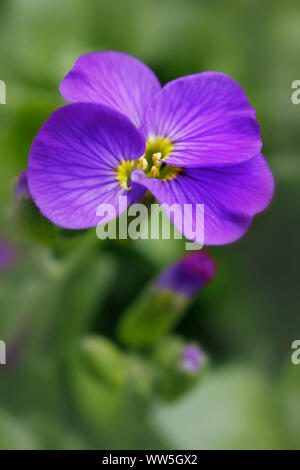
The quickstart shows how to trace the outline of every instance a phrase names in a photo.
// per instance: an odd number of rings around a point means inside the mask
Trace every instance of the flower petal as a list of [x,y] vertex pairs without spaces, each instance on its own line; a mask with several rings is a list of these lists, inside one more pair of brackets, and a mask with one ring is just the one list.
[[146,120],[142,129],[147,138],[158,136],[166,137],[173,142],[172,154],[163,161],[171,165],[187,167],[202,167],[207,166],[233,164],[248,160],[259,153],[261,149],[260,131],[259,126],[255,118],[255,111],[249,104],[245,93],[238,83],[225,74],[214,72],[205,72],[177,79],[167,84],[152,100],[147,111]]
[[99,52],[87,54],[79,57],[72,69],[62,81],[60,85],[60,92],[65,99],[71,102],[91,102],[100,103],[118,111],[125,115],[134,122],[135,125],[140,125],[144,118],[147,107],[150,101],[161,88],[159,81],[153,72],[147,66],[137,59],[129,55],[119,52],[109,51],[107,52]]
[[71,229],[80,229],[95,226],[99,223],[99,219],[96,215],[96,209],[100,203],[114,205],[117,215],[119,210],[118,206],[119,196],[128,196],[128,204],[134,195],[134,191],[127,191],[120,186],[116,173],[116,167],[124,160],[135,160],[144,153],[145,145],[144,141],[137,129],[125,116],[102,105],[90,103],[80,103],[68,105],[55,111],[41,129],[34,141],[30,152],[28,174],[30,194],[42,213],[54,223],[60,226]]
[[[200,169],[190,168],[186,169],[174,179],[165,181],[144,177],[138,169],[131,173],[132,185],[136,184],[145,186],[156,198],[160,202],[168,205],[179,204],[184,210],[184,204],[191,204],[190,208],[186,205],[183,219],[185,223],[188,217],[192,218],[195,225],[196,204],[204,204],[204,245],[216,245],[230,243],[241,237],[250,225],[252,217],[257,213],[265,209],[269,203],[273,194],[274,182],[272,174],[263,156],[261,154],[246,162],[231,166],[204,168]],[[172,222],[187,238],[203,244],[202,226],[185,227],[182,223],[178,223],[172,211],[169,216]]]

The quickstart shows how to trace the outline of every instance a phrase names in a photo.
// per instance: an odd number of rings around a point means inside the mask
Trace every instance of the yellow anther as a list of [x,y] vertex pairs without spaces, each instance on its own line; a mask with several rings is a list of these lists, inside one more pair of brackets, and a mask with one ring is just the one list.
[[157,178],[159,175],[159,170],[154,164],[151,168],[151,175],[153,178]]
[[162,155],[162,153],[160,152],[156,152],[158,153],[155,153],[152,155],[152,159],[154,163],[155,164],[156,164],[158,159],[161,159]]
[[143,157],[140,157],[137,164],[137,168],[143,170],[141,171],[146,171],[148,167],[148,163],[146,159],[142,156]]

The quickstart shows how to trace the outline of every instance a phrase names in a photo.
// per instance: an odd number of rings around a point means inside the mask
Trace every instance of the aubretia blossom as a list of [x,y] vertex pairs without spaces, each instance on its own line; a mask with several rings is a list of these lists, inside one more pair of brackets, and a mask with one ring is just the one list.
[[[100,204],[112,204],[118,211],[118,197],[126,194],[129,205],[137,202],[148,189],[160,203],[184,205],[190,204],[192,214],[196,204],[204,204],[204,243],[208,245],[229,243],[240,237],[248,228],[254,215],[267,207],[273,194],[273,177],[261,151],[260,129],[245,93],[238,83],[224,73],[204,72],[177,79],[162,87],[153,72],[139,60],[120,52],[99,52],[81,56],[59,86],[61,94],[70,104],[54,112],[35,138],[30,152],[28,174],[30,193],[42,213],[57,225],[72,229],[88,228],[98,225],[97,208]],[[198,241],[190,229],[180,225],[170,212],[170,219],[186,237]]]

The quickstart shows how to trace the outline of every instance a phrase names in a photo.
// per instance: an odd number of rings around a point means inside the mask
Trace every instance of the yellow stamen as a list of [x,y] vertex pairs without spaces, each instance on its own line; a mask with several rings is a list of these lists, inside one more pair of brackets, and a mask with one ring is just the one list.
[[137,164],[137,168],[143,170],[141,171],[146,171],[148,167],[148,163],[146,159],[142,156],[143,157],[140,157]]
[[147,160],[149,163],[150,159],[152,159],[154,155],[159,159],[163,159],[169,156],[171,152],[173,147],[173,143],[166,137],[160,137],[153,137],[149,138],[147,142],[146,151],[144,156]]
[[157,160],[162,158],[162,154],[161,152],[157,152],[152,155],[152,159],[155,166],[159,167],[161,164],[161,162],[157,162]]
[[183,169],[168,164],[165,160],[171,154],[174,143],[166,137],[160,136],[152,136],[147,141],[145,153],[138,159],[133,161],[125,160],[122,161],[115,170],[117,179],[121,187],[127,190],[132,188],[127,184],[131,177],[131,173],[134,169],[138,169],[144,171],[147,177],[158,178],[162,181],[170,180],[176,178]]
[[158,178],[159,174],[159,170],[154,164],[151,168],[151,176],[154,178]]

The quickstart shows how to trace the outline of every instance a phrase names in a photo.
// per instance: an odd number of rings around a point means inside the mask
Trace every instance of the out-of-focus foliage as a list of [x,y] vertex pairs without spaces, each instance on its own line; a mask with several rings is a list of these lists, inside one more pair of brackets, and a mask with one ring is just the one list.
[[[8,345],[8,364],[0,367],[0,448],[34,449],[61,448],[299,448],[299,418],[300,368],[290,363],[291,344],[300,332],[299,298],[300,180],[299,152],[300,146],[299,127],[300,107],[291,103],[291,83],[300,78],[299,58],[300,14],[298,1],[178,0],[64,0],[0,0],[0,79],[7,83],[7,105],[0,105],[0,232],[16,249],[16,263],[0,273],[0,336]],[[248,233],[236,244],[211,249],[218,266],[218,277],[195,300],[175,331],[187,340],[200,342],[210,358],[210,369],[191,393],[168,405],[157,395],[151,395],[153,372],[145,350],[144,359],[131,363],[132,387],[115,387],[93,370],[79,352],[82,339],[91,335],[116,340],[116,328],[122,313],[161,269],[183,254],[184,242],[176,241],[99,242],[93,232],[75,233],[50,227],[46,237],[31,237],[21,224],[11,223],[17,208],[13,193],[14,180],[26,165],[31,143],[37,131],[53,110],[65,103],[58,93],[58,84],[80,54],[103,49],[121,50],[138,57],[152,67],[163,83],[183,75],[208,70],[218,70],[229,74],[241,83],[257,113],[261,126],[265,155],[275,175],[277,186],[274,200],[268,211],[257,217]]]

